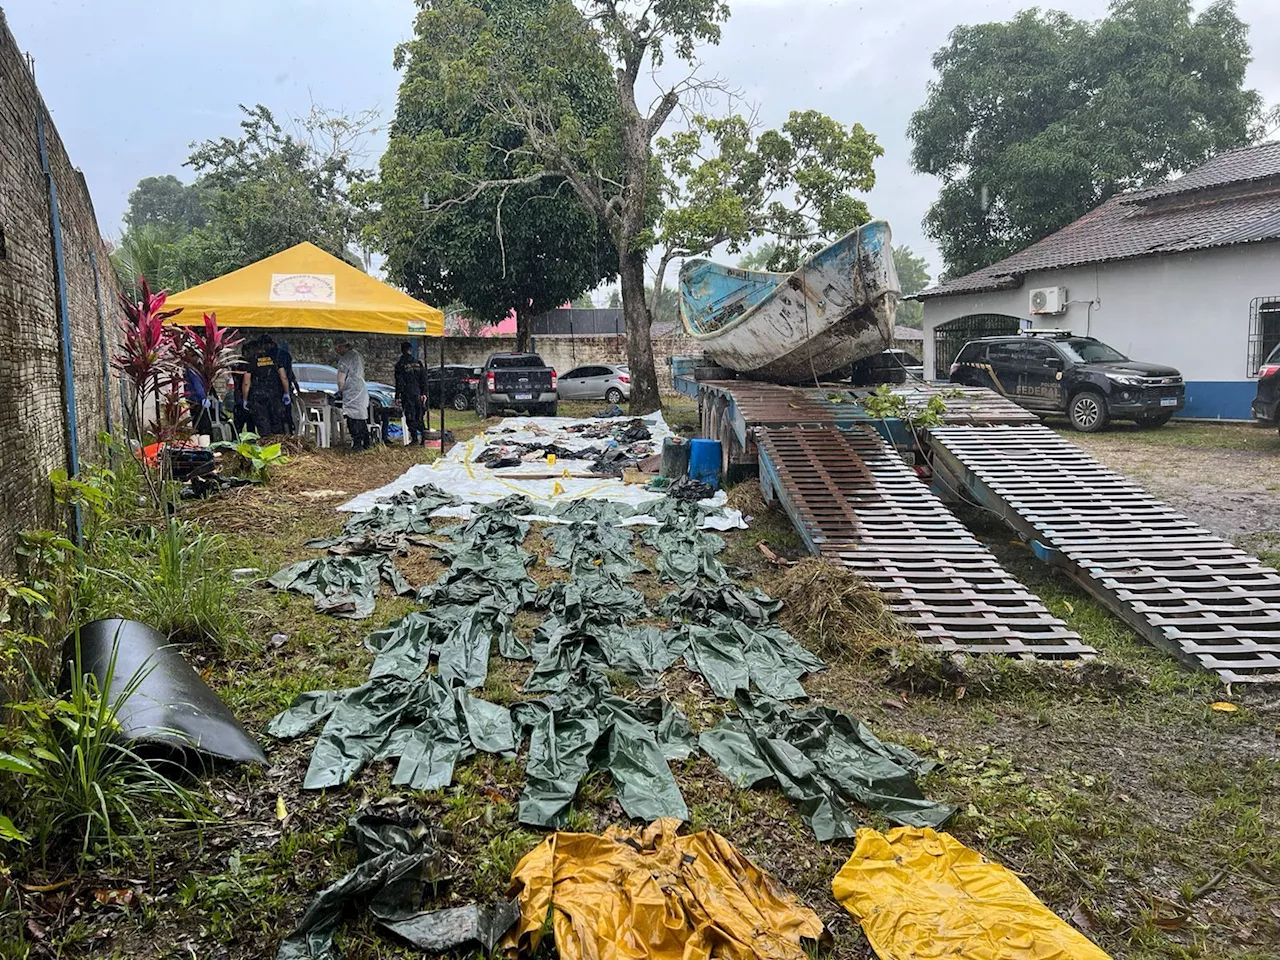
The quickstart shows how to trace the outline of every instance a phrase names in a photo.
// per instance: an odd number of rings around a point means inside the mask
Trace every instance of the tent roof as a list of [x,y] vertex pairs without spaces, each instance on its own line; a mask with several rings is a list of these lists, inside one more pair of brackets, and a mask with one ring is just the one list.
[[172,322],[189,325],[200,324],[203,312],[215,312],[221,326],[305,328],[399,335],[443,335],[443,313],[374,278],[306,241],[286,250],[218,278],[168,297],[166,309],[184,308]]

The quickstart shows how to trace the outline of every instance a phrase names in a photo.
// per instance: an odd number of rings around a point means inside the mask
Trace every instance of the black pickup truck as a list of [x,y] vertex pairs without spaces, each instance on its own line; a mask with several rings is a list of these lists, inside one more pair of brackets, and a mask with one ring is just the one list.
[[536,354],[524,353],[495,353],[490,356],[482,369],[476,396],[476,410],[481,419],[504,410],[527,411],[535,415],[552,416],[557,415],[557,373]]

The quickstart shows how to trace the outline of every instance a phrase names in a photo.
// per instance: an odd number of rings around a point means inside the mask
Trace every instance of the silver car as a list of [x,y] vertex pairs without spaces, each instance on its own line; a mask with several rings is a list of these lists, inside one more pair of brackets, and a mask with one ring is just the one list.
[[602,400],[616,404],[630,398],[630,372],[626,365],[588,365],[574,368],[558,378],[558,394],[562,400]]

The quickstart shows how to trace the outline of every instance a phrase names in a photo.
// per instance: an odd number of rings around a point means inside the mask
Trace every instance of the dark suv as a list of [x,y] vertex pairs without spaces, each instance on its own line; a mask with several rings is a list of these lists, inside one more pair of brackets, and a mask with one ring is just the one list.
[[1066,415],[1076,430],[1089,433],[1104,430],[1112,418],[1134,420],[1140,428],[1163,426],[1185,404],[1182,374],[1174,368],[1133,361],[1097,339],[1063,334],[1038,334],[987,338],[966,343],[950,369],[951,383],[989,387],[1035,412]]
[[1254,418],[1274,426],[1280,424],[1280,344],[1268,356],[1258,371],[1258,380],[1256,396],[1252,404],[1252,411]]

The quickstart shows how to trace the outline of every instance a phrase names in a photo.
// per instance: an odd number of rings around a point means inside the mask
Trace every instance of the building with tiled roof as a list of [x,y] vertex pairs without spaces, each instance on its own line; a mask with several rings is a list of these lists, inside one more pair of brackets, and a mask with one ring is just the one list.
[[1182,416],[1248,419],[1258,368],[1280,341],[1280,201],[1280,143],[1268,143],[1223,154],[1167,183],[1114,197],[1080,219],[1012,256],[972,273],[942,282],[916,296],[924,303],[925,366],[932,375],[946,380],[954,356],[966,340],[1032,328],[1057,328],[1094,336],[1136,359],[1179,367],[1187,381],[1187,406]]

